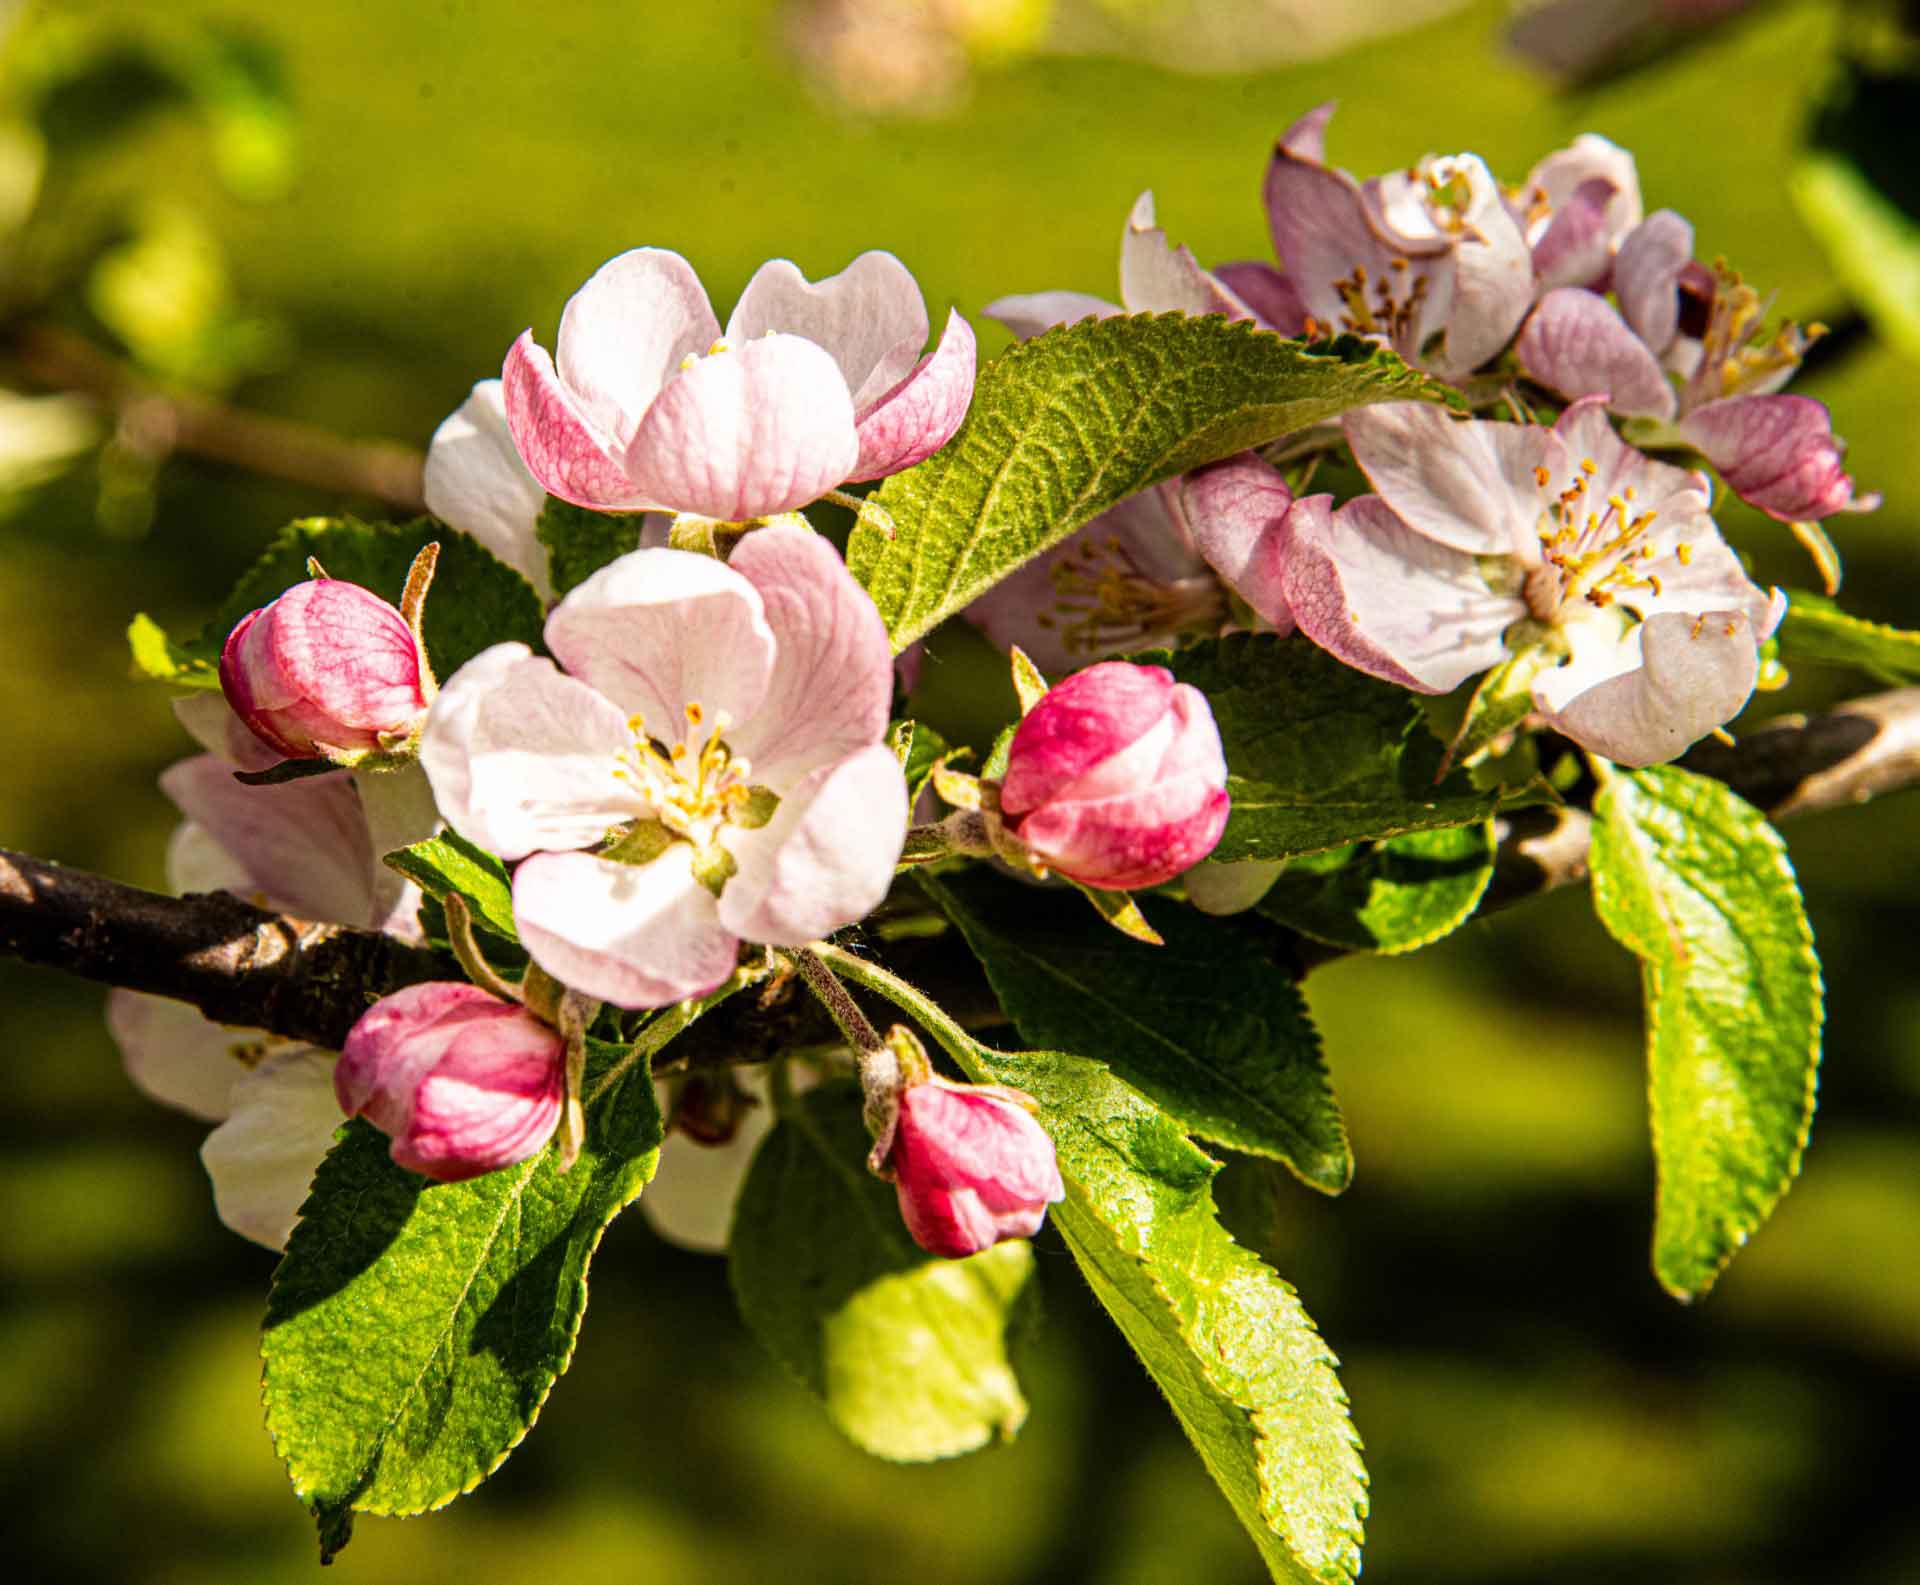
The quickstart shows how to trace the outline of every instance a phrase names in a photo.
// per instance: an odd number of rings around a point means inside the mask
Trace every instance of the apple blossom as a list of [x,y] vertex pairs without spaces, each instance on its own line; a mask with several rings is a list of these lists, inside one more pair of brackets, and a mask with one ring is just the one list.
[[931,1254],[962,1259],[1010,1238],[1030,1237],[1040,1229],[1048,1205],[1065,1197],[1052,1142],[1034,1118],[1020,1093],[995,1086],[959,1085],[933,1077],[901,1089],[890,1151],[881,1170],[893,1179],[902,1217],[914,1240]]
[[221,687],[234,712],[264,744],[290,759],[323,758],[348,765],[403,749],[419,728],[435,688],[417,633],[400,611],[367,589],[350,582],[318,576],[298,585],[236,623],[222,650],[219,669]]
[[[1693,259],[1693,228],[1673,211],[1657,211],[1621,242],[1611,279],[1619,309],[1577,285],[1546,292],[1516,342],[1516,357],[1531,379],[1569,400],[1600,394],[1616,412],[1670,426],[1671,437],[1700,451],[1741,498],[1780,521],[1803,521],[1878,507],[1879,495],[1856,496],[1826,406],[1810,398],[1776,394],[1797,368],[1812,336],[1789,324],[1760,340],[1764,305],[1758,294],[1724,266],[1710,270]],[[1681,378],[1676,392],[1668,372]]]
[[1753,586],[1709,515],[1705,477],[1650,460],[1618,439],[1598,398],[1570,407],[1554,428],[1453,419],[1430,404],[1391,404],[1349,413],[1343,422],[1355,457],[1377,490],[1322,518],[1299,518],[1282,548],[1285,587],[1299,627],[1333,654],[1364,671],[1419,691],[1438,694],[1536,644],[1559,662],[1532,683],[1533,703],[1557,729],[1611,760],[1635,766],[1664,761],[1739,712],[1757,680],[1759,645],[1778,622],[1783,603]]
[[521,940],[540,967],[581,992],[632,1009],[663,1005],[712,990],[734,969],[739,941],[799,946],[863,917],[884,896],[905,836],[905,777],[885,741],[893,661],[881,617],[827,542],[801,526],[777,524],[746,537],[727,563],[684,551],[648,548],[621,557],[572,590],[549,615],[544,639],[565,670],[519,644],[499,644],[472,659],[443,688],[427,721],[420,753],[445,818],[462,836],[518,864],[512,896]]
[[429,445],[423,473],[423,493],[428,510],[442,521],[473,536],[488,551],[523,574],[543,600],[551,596],[547,551],[538,541],[535,528],[547,495],[519,455],[507,422],[503,381],[493,378],[476,383],[462,405],[438,426]]
[[391,1138],[390,1156],[398,1165],[443,1182],[460,1181],[523,1161],[543,1147],[559,1123],[565,1095],[566,1048],[562,1036],[524,1008],[467,983],[430,982],[408,986],[375,1002],[355,1023],[333,1072],[334,1093],[347,1116],[363,1116]]
[[1587,133],[1540,160],[1508,203],[1530,249],[1537,291],[1568,285],[1604,290],[1618,245],[1644,218],[1636,166],[1631,154],[1597,134]]
[[797,509],[847,481],[875,479],[905,469],[941,448],[957,429],[972,397],[976,344],[967,322],[952,312],[935,351],[921,357],[930,326],[912,274],[891,253],[867,252],[838,274],[812,284],[785,259],[766,263],[751,278],[723,333],[691,264],[671,251],[641,247],[611,259],[568,301],[552,356],[525,331],[509,352],[504,369],[504,404],[511,435],[531,474],[548,493],[599,510],[657,510],[742,522]]
[[1161,884],[1188,869],[1214,849],[1230,811],[1223,748],[1206,697],[1162,668],[1110,661],[1094,665],[1051,688],[1026,715],[1014,733],[998,800],[1006,831],[1039,863],[1078,883],[1099,889],[1128,890]]
[[1448,379],[1459,380],[1504,347],[1533,301],[1533,263],[1530,248],[1482,160],[1472,154],[1424,158],[1414,166],[1362,183],[1324,163],[1324,130],[1334,108],[1328,103],[1302,117],[1277,141],[1265,180],[1265,200],[1275,250],[1303,308],[1309,334],[1345,331],[1383,340],[1409,362]]

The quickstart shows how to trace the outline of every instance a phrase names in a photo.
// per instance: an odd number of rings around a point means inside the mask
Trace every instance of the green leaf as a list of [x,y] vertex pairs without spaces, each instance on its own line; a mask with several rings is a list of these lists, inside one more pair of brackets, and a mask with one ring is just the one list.
[[1311,347],[1219,316],[1127,315],[1060,327],[1010,349],[980,371],[968,417],[954,439],[928,460],[887,480],[873,498],[896,525],[891,539],[869,524],[856,527],[849,541],[848,564],[876,601],[898,652],[1023,564],[1117,502],[1168,477],[1377,401],[1458,398],[1374,344],[1351,338]]
[[949,875],[917,877],[924,890],[962,932],[1023,1041],[1097,1055],[1108,1068],[1204,1137],[1283,1162],[1307,1184],[1331,1194],[1345,1189],[1354,1171],[1348,1141],[1315,1031],[1297,986],[1231,926],[1163,898],[1145,898],[1143,910],[1165,945],[1147,946],[1099,924],[1073,893],[1020,885],[976,867]]
[[1226,750],[1232,811],[1214,860],[1274,859],[1421,830],[1480,823],[1513,799],[1477,789],[1463,773],[1434,782],[1443,749],[1423,724],[1418,696],[1346,666],[1304,639],[1243,634],[1137,658],[1162,664],[1208,696]]
[[1885,683],[1896,685],[1920,682],[1920,632],[1905,630],[1855,617],[1840,609],[1832,600],[1811,592],[1793,591],[1777,635],[1780,658],[1790,664],[1805,662],[1854,667]]
[[1808,145],[1792,166],[1788,188],[1804,220],[1824,246],[1847,291],[1864,306],[1880,334],[1910,359],[1920,359],[1920,179],[1911,156],[1912,107],[1920,90],[1920,70],[1889,61],[1889,69],[1853,61],[1845,66],[1816,113]]
[[[639,1193],[654,1171],[663,1127],[645,1062],[637,1062],[589,1111],[586,1146],[571,1172],[561,1175],[551,1147],[524,1163],[460,1184],[434,1184],[391,1163],[386,1138],[362,1120],[351,1122],[322,1164],[273,1283],[262,1347],[267,1425],[301,1499],[313,1508],[326,1544],[343,1543],[349,1511],[412,1515],[442,1506],[489,1476],[530,1428],[555,1380],[569,1363],[586,1298],[586,1267],[608,1221]],[[589,1085],[623,1054],[623,1048],[589,1042]]]
[[1652,1265],[1663,1286],[1682,1299],[1702,1294],[1784,1194],[1798,1170],[1813,1115],[1823,1009],[1822,979],[1800,893],[1782,840],[1761,815],[1718,781],[1668,767],[1607,773],[1595,810],[1592,861],[1595,906],[1606,929],[1641,959],[1648,1022],[1649,1086],[1658,1194]]
[[428,896],[443,903],[449,893],[458,894],[468,905],[474,924],[508,941],[518,941],[512,907],[511,880],[503,863],[496,856],[474,845],[450,829],[437,836],[385,855],[385,864],[417,883]]
[[133,673],[137,677],[164,682],[174,686],[217,691],[220,686],[216,662],[176,643],[150,618],[143,613],[136,615],[127,630]]
[[1438,940],[1470,919],[1493,875],[1495,842],[1491,821],[1478,824],[1413,833],[1357,848],[1338,849],[1293,860],[1257,906],[1258,911],[1303,934],[1337,946],[1386,954],[1410,951]]
[[549,495],[535,525],[536,538],[548,549],[550,578],[556,600],[608,563],[639,547],[643,514],[601,514]]
[[329,577],[359,584],[398,605],[414,556],[429,541],[442,545],[435,580],[424,606],[424,632],[430,663],[441,681],[483,649],[500,642],[517,641],[540,648],[544,617],[539,599],[525,579],[468,536],[425,517],[403,525],[365,523],[351,517],[300,519],[281,530],[241,581],[193,651],[212,658],[238,620],[308,578],[307,558],[317,558]]
[[918,1248],[904,1229],[893,1188],[867,1171],[868,1137],[857,1086],[837,1082],[808,1093],[785,1112],[758,1151],[739,1195],[729,1245],[729,1273],[743,1318],[760,1342],[822,1400],[833,1423],[857,1445],[885,1459],[922,1460],[950,1457],[1016,1433],[1028,1407],[1007,1358],[1006,1343],[1034,1264],[1025,1240],[1008,1241],[963,1261],[936,1259]]
[[1145,1364],[1261,1554],[1273,1579],[1293,1585],[1344,1585],[1358,1575],[1368,1480],[1334,1361],[1291,1286],[1229,1236],[1217,1218],[1209,1186],[1218,1165],[1188,1141],[1177,1124],[1094,1061],[1057,1052],[1000,1053],[973,1043],[959,1058],[975,1079],[1020,1087],[1039,1103],[1041,1122],[1054,1140],[1068,1199],[1053,1210],[1054,1222],[1095,1293]]

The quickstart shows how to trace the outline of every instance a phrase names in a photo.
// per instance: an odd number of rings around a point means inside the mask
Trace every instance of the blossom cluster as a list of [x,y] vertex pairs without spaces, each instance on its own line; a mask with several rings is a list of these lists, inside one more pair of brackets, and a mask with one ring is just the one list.
[[[1856,494],[1823,404],[1781,391],[1819,328],[1763,330],[1764,300],[1731,269],[1695,258],[1693,228],[1671,209],[1646,214],[1632,155],[1593,133],[1540,160],[1519,184],[1501,185],[1478,155],[1428,156],[1364,182],[1326,162],[1327,104],[1299,119],[1274,145],[1263,193],[1276,258],[1204,266],[1159,227],[1152,193],[1137,200],[1121,236],[1120,303],[1060,290],[999,299],[987,311],[1021,337],[1089,315],[1150,312],[1219,313],[1311,342],[1344,335],[1375,341],[1454,390],[1464,417],[1425,402],[1352,409],[1322,443],[1289,446],[1292,471],[1252,452],[1169,482],[1108,512],[983,597],[968,614],[990,638],[1059,668],[1235,626],[1305,636],[1358,669],[1421,693],[1443,693],[1505,664],[1529,687],[1537,722],[1627,766],[1663,762],[1736,716],[1749,698],[1784,602],[1753,584],[1714,520],[1711,469],[1734,495],[1777,520],[1799,524],[1877,506],[1878,496]],[[1350,454],[1370,489],[1345,501],[1297,492],[1315,457],[1338,447]]]
[[[1091,314],[1214,313],[1309,343],[1345,335],[1384,345],[1454,398],[1359,407],[1273,452],[1233,455],[1128,499],[985,594],[965,614],[1014,657],[1024,708],[997,779],[935,774],[956,815],[915,829],[895,725],[896,657],[875,603],[801,509],[919,464],[954,438],[974,396],[975,336],[953,312],[934,343],[921,290],[899,259],[872,251],[818,283],[782,259],[758,270],[723,328],[689,262],[657,247],[612,258],[567,303],[551,353],[527,331],[435,435],[424,475],[429,507],[527,579],[546,605],[541,649],[500,641],[437,680],[421,622],[434,556],[424,553],[400,607],[320,570],[232,628],[210,693],[181,711],[209,752],[168,772],[162,786],[188,819],[172,853],[177,887],[228,888],[310,917],[421,940],[420,896],[380,859],[443,828],[506,866],[523,975],[489,967],[451,903],[446,935],[471,980],[413,984],[369,1008],[337,1059],[121,994],[111,1019],[138,1082],[217,1125],[205,1151],[223,1218],[261,1243],[281,1244],[342,1117],[365,1117],[405,1169],[450,1182],[579,1148],[585,1032],[777,973],[883,904],[902,863],[973,855],[1082,887],[1117,921],[1125,892],[1179,882],[1211,912],[1250,905],[1259,879],[1198,870],[1229,821],[1228,759],[1206,697],[1165,668],[1108,657],[1233,628],[1291,635],[1390,685],[1438,695],[1493,673],[1543,727],[1624,766],[1667,761],[1745,707],[1784,603],[1754,584],[1714,520],[1714,480],[1774,519],[1800,524],[1877,504],[1853,492],[1824,406],[1783,392],[1814,331],[1761,332],[1761,299],[1728,268],[1695,259],[1692,229],[1671,210],[1645,215],[1632,157],[1589,134],[1504,187],[1475,154],[1426,158],[1364,182],[1326,163],[1326,105],[1278,139],[1264,181],[1276,259],[1204,266],[1160,229],[1151,193],[1136,201],[1122,234],[1119,304],[1064,291],[1001,299],[988,310],[1019,336]],[[908,1230],[932,1253],[957,1257],[1033,1230],[1063,1189],[1047,1136],[1017,1092],[956,1085],[921,1070],[868,1097]],[[769,1124],[760,1078],[720,1069],[660,1087],[672,1134],[664,1183],[641,1201],[670,1236],[717,1247],[741,1168]],[[641,517],[636,548],[558,594],[538,526],[550,503]],[[1337,454],[1366,484],[1346,499],[1306,491],[1320,461]],[[316,775],[260,780],[283,761]]]

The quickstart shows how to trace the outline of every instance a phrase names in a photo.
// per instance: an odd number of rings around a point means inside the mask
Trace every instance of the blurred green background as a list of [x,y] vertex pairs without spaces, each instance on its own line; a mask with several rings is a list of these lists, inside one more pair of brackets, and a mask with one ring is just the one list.
[[[68,105],[49,190],[76,215],[142,214],[163,243],[128,266],[135,294],[231,290],[225,318],[184,352],[153,331],[145,360],[258,411],[418,447],[528,323],[548,336],[564,299],[605,256],[645,241],[687,253],[723,308],[762,259],[787,254],[818,276],[871,246],[898,252],[939,309],[977,313],[995,295],[1062,285],[1111,294],[1121,220],[1147,185],[1171,234],[1209,259],[1268,254],[1258,192],[1268,141],[1301,110],[1337,95],[1332,157],[1364,174],[1431,150],[1477,149],[1509,180],[1583,129],[1632,147],[1650,207],[1674,206],[1789,314],[1846,321],[1842,289],[1787,201],[1786,172],[1840,24],[1831,6],[1779,5],[1641,74],[1580,94],[1531,76],[1500,49],[1503,7],[1484,4],[1325,59],[1241,75],[1187,76],[1145,59],[1028,53],[1036,6],[1004,6],[976,31],[972,72],[904,105],[939,114],[865,117],[794,63],[814,21],[749,0],[616,7],[578,3],[183,0],[43,11],[236,24],[277,55],[294,108],[295,161],[284,181],[266,122],[225,145],[226,181],[191,115],[163,111],[96,158],[81,145],[118,103]],[[1920,1410],[1920,805],[1910,798],[1790,828],[1829,971],[1832,1009],[1820,1113],[1802,1182],[1705,1303],[1686,1310],[1662,1296],[1646,1269],[1651,1187],[1634,968],[1570,894],[1474,926],[1413,960],[1345,961],[1309,981],[1360,1167],[1337,1203],[1296,1188],[1242,1210],[1338,1351],[1374,1478],[1368,1580],[1726,1584],[1920,1580],[1920,1514],[1897,1454]],[[349,1579],[947,1582],[1256,1582],[1254,1554],[1056,1240],[1038,1243],[1048,1315],[1023,1364],[1034,1413],[1016,1444],[938,1468],[888,1468],[852,1450],[739,1328],[720,1264],[666,1249],[630,1214],[601,1247],[581,1348],[533,1436],[480,1492],[428,1520],[364,1522],[337,1567]],[[11,1577],[156,1585],[310,1579],[315,1545],[259,1422],[255,1334],[273,1258],[218,1227],[195,1151],[204,1129],[135,1095],[101,1024],[99,989],[0,961],[0,1042],[10,1094],[0,1129],[0,1469]],[[281,521],[371,503],[178,456],[141,475],[137,445],[18,499],[0,528],[1,841],[153,886],[173,817],[153,777],[188,748],[159,691],[128,682],[122,628],[137,608],[190,632]],[[1883,511],[1837,524],[1855,610],[1920,623],[1918,369],[1863,335],[1799,388],[1830,402],[1862,485],[1887,492]],[[1807,563],[1777,524],[1726,514],[1763,579],[1808,584]],[[43,311],[93,338],[144,321],[75,285]],[[1806,705],[1868,683],[1808,675],[1764,708]],[[168,206],[218,247],[165,242]]]

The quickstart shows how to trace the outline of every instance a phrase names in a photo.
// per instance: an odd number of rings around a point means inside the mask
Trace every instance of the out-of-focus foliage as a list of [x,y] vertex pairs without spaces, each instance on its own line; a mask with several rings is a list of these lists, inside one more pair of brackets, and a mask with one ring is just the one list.
[[[1344,162],[1382,170],[1429,148],[1480,148],[1508,175],[1587,127],[1635,149],[1646,187],[1797,317],[1838,317],[1850,292],[1787,206],[1784,180],[1838,33],[1831,6],[1784,3],[1635,78],[1572,98],[1502,58],[1497,4],[1303,68],[1199,82],[1114,58],[982,61],[953,119],[864,125],[821,103],[795,72],[771,7],[305,6],[194,2],[167,14],[244,23],[279,50],[301,114],[302,180],[275,203],[242,204],[220,186],[197,121],[177,106],[93,161],[100,187],[193,203],[244,298],[294,328],[301,356],[235,387],[237,400],[339,430],[422,442],[526,323],[548,332],[566,295],[602,257],[645,240],[688,252],[726,298],[763,258],[787,253],[816,275],[875,245],[901,253],[939,307],[1052,284],[1109,292],[1117,222],[1147,184],[1203,259],[1265,255],[1258,182],[1271,138],[1304,107],[1340,95]],[[1338,1345],[1374,1482],[1366,1577],[1497,1585],[1898,1580],[1920,1571],[1920,1535],[1898,1457],[1920,1398],[1920,992],[1913,980],[1913,800],[1789,826],[1834,1006],[1820,1120],[1804,1179],[1704,1305],[1674,1307],[1644,1273],[1650,1161],[1635,968],[1570,895],[1468,927],[1430,953],[1336,964],[1306,983],[1357,1157],[1354,1188],[1331,1202],[1236,1159],[1214,1187]],[[614,1225],[594,1263],[591,1324],[534,1437],[482,1493],[426,1525],[366,1521],[346,1561],[359,1580],[655,1579],[1120,1584],[1259,1578],[1245,1538],[1051,1234],[1034,1251],[1048,1324],[1014,1355],[1032,1412],[1016,1442],[942,1467],[894,1469],[857,1452],[733,1320],[723,1264],[667,1250],[631,1215]],[[194,1127],[133,1095],[100,1026],[98,990],[3,965],[0,1000],[10,1091],[0,1163],[0,1441],[16,1568],[35,1577],[210,1585],[312,1580],[312,1535],[262,1429],[254,1350],[271,1260],[213,1222]],[[370,506],[180,457],[160,475],[149,539],[107,543],[90,530],[97,481],[84,469],[40,489],[0,532],[0,705],[10,753],[0,804],[9,843],[152,884],[171,819],[150,779],[187,748],[158,690],[129,690],[122,630],[132,609],[191,632],[284,520]],[[1838,523],[1854,610],[1913,627],[1920,454],[1911,444],[1913,363],[1858,335],[1804,387],[1833,405],[1857,477],[1889,497],[1880,513]],[[914,712],[958,724],[1003,682],[967,635],[938,633]],[[1806,560],[1774,525],[1723,513],[1763,580],[1804,581]],[[1804,668],[1778,706],[1809,708],[1862,684],[1844,671]],[[49,16],[151,17],[131,1]],[[1116,1514],[1107,1538],[1074,1515]]]

